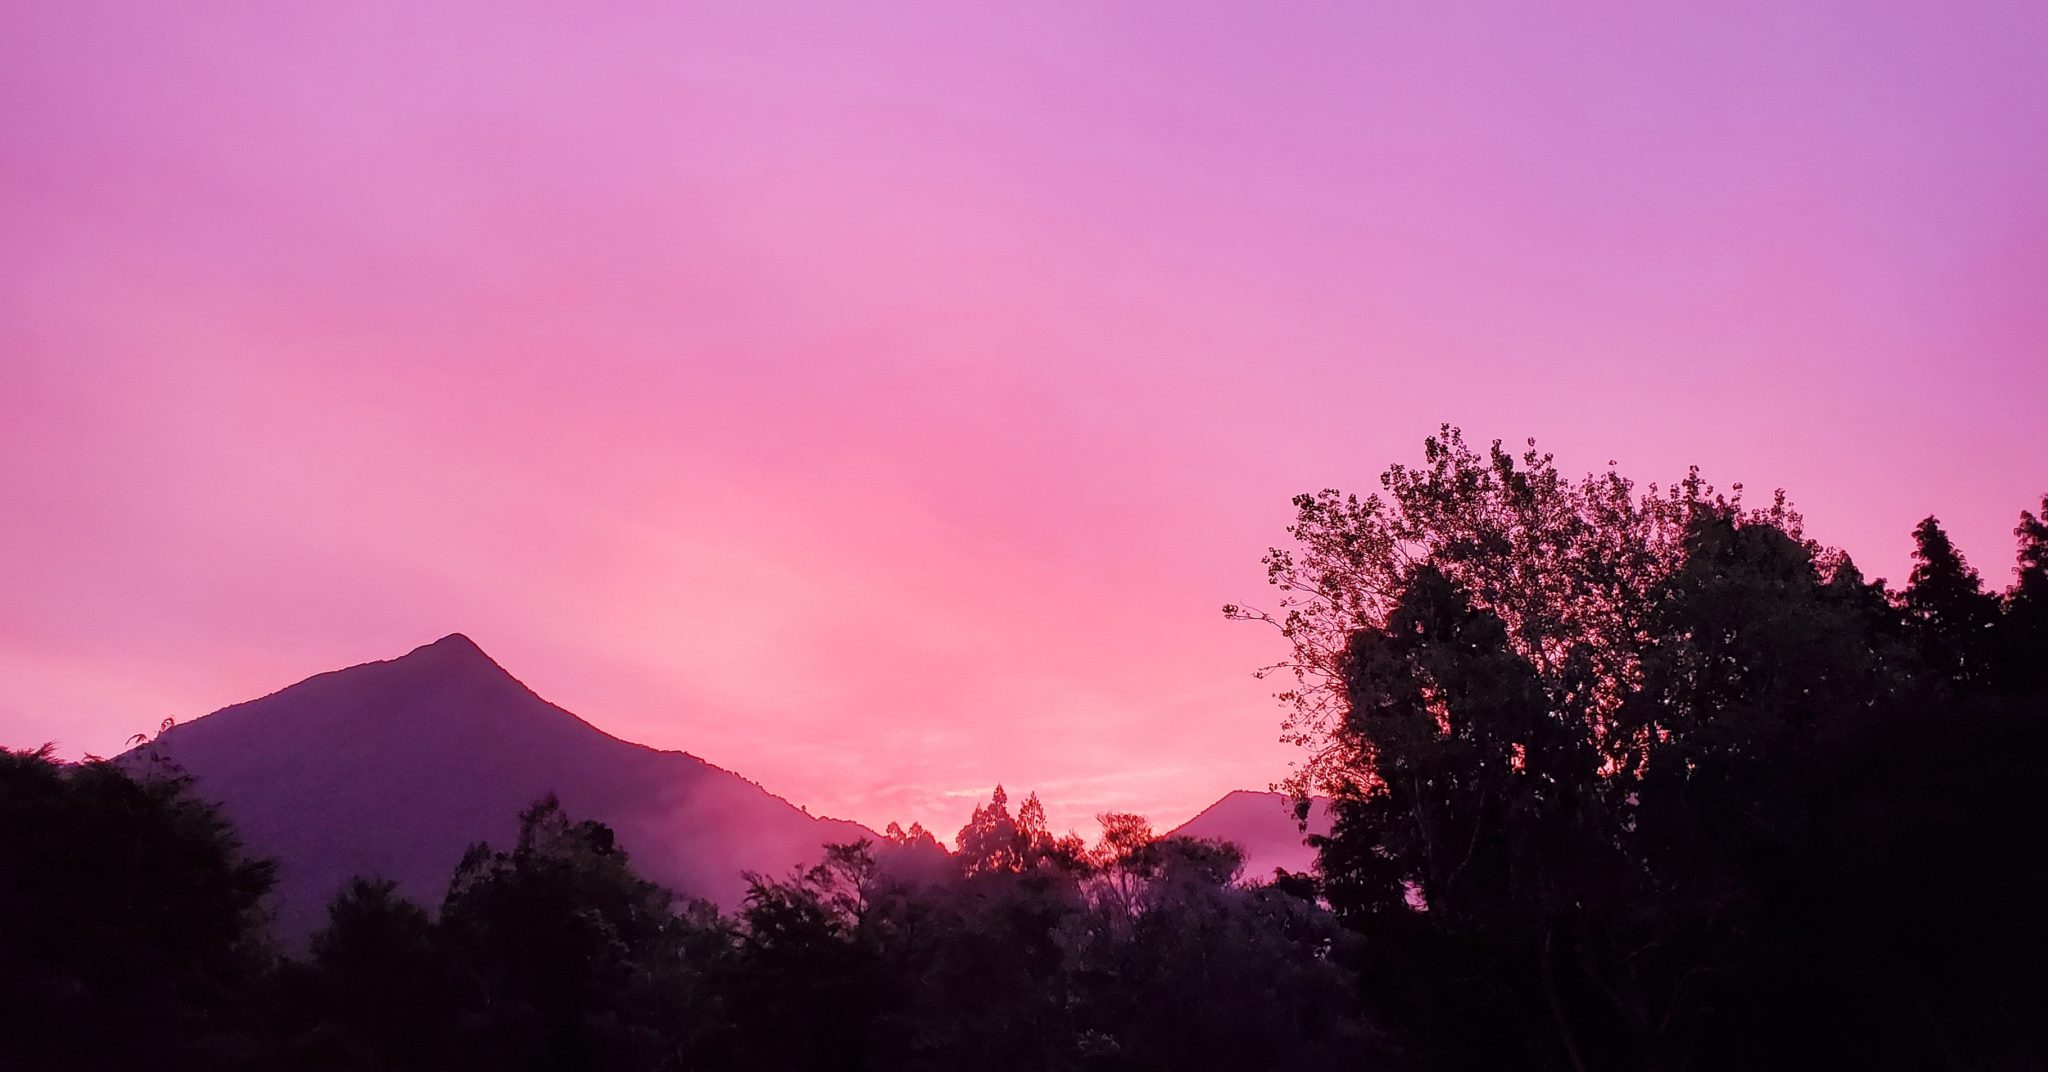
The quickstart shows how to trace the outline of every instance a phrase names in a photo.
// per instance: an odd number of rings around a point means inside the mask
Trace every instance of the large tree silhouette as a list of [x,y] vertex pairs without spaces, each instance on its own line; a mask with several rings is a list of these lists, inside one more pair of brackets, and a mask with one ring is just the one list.
[[[2031,767],[2048,757],[2048,715],[2037,687],[2046,651],[2031,642],[2047,534],[2033,514],[2022,514],[2019,583],[2001,599],[1990,595],[1932,518],[1915,530],[1918,566],[1901,594],[1865,580],[1846,556],[1808,541],[1784,496],[1756,511],[1688,476],[1674,490],[1635,497],[1616,474],[1566,482],[1544,455],[1477,454],[1449,429],[1425,444],[1425,467],[1389,469],[1382,497],[1300,497],[1295,547],[1268,555],[1269,576],[1288,594],[1286,616],[1233,611],[1280,625],[1297,652],[1286,733],[1312,749],[1305,771],[1336,796],[1334,831],[1319,843],[1318,888],[1337,915],[1366,940],[1359,971],[1372,1005],[1390,1019],[1404,1060],[1420,1068],[2037,1067],[2048,1055],[2048,1039],[2029,1010],[2048,998],[2048,929],[2015,891],[2044,889],[2044,864],[2022,834],[2048,821]],[[1303,721],[1310,704],[1327,704],[1337,717]]]

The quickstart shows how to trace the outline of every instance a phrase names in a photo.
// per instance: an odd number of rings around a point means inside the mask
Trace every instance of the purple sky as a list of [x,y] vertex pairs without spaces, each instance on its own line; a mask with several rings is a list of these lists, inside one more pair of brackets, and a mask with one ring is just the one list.
[[1815,535],[1898,579],[1916,519],[1936,512],[1994,584],[2008,580],[2015,514],[2048,490],[2048,5],[1534,4],[625,5],[123,4],[30,1],[0,22],[0,743],[111,753],[132,733],[463,630],[545,696],[632,740],[694,751],[827,814],[955,829],[993,782],[1039,790],[1062,825],[1114,806],[1177,822],[1222,793],[1284,775],[1276,706],[1248,671],[1282,651],[1271,634],[1221,620],[1220,603],[1265,598],[1259,554],[1282,536],[1294,491],[1365,487],[1443,420],[1479,439],[1536,436],[1574,472],[1615,460],[1646,483],[1699,463],[1716,482],[1788,487]]

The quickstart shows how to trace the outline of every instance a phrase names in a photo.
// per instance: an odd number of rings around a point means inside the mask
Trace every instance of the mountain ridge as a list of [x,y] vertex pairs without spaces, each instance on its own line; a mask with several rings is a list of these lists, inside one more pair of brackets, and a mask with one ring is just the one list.
[[[818,814],[694,753],[631,742],[542,697],[457,631],[399,656],[317,673],[273,692],[175,724],[119,761],[166,760],[192,779],[198,795],[219,805],[253,852],[278,860],[281,872],[274,902],[279,935],[300,942],[323,923],[325,908],[344,883],[359,875],[393,879],[403,894],[433,909],[464,852],[479,840],[505,848],[516,834],[517,814],[550,793],[574,816],[606,822],[643,875],[682,894],[736,907],[749,873],[775,875],[816,861],[825,844],[867,838],[907,877],[931,873],[944,846],[898,847],[859,822]],[[1244,850],[1246,879],[1269,878],[1275,866],[1303,871],[1314,861],[1283,794],[1233,789],[1169,833],[1236,841]],[[1307,832],[1328,833],[1327,801],[1318,800]]]
[[550,792],[574,815],[608,823],[644,874],[686,896],[702,896],[730,909],[744,891],[743,873],[777,873],[815,860],[825,843],[880,837],[860,823],[812,814],[746,777],[684,751],[659,749],[619,738],[533,692],[462,633],[453,633],[399,656],[317,674],[262,696],[177,724],[128,755],[164,758],[192,778],[198,795],[219,804],[253,851],[279,860],[278,929],[289,940],[316,930],[335,890],[358,873],[394,879],[408,897],[436,906],[461,853],[478,840],[505,846],[516,831],[517,812]]

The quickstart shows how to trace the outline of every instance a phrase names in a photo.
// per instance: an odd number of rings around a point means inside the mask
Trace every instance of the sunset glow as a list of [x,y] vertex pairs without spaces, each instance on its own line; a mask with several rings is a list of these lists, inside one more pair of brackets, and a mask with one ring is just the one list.
[[1129,809],[1170,828],[1231,789],[1265,788],[1288,770],[1271,684],[1250,675],[1286,650],[1268,630],[1223,620],[1222,603],[1269,601],[1259,556],[1284,538],[1293,493],[1330,486],[1363,491],[1445,420],[1476,440],[1537,438],[1572,473],[1617,464],[1642,482],[1683,476],[1788,490],[1814,536],[1898,581],[1917,520],[1933,512],[1994,589],[2009,580],[2015,515],[2048,489],[2039,433],[2048,392],[2048,9],[2040,5],[1707,5],[1688,15],[1618,4],[1566,24],[1545,5],[757,5],[105,5],[68,0],[12,5],[0,31],[0,651],[0,739],[107,755],[133,734],[462,631],[541,695],[625,739],[694,752],[821,814],[954,831],[995,783],[1039,793],[1059,828]]

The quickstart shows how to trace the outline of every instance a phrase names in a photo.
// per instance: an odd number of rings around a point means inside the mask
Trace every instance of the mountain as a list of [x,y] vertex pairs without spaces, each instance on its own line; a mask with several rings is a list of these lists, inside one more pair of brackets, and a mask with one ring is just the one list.
[[287,941],[301,940],[324,923],[325,907],[344,882],[360,874],[394,879],[407,897],[436,908],[466,847],[479,840],[509,848],[521,809],[552,791],[573,817],[601,820],[613,828],[641,874],[670,888],[732,907],[744,893],[743,871],[777,874],[818,859],[823,843],[878,837],[859,824],[813,816],[738,775],[683,752],[657,750],[612,737],[532,692],[457,633],[397,658],[315,676],[271,695],[174,726],[128,758],[152,750],[192,775],[198,795],[220,804],[251,850],[280,861],[276,932]]
[[1251,880],[1269,879],[1275,868],[1284,867],[1291,871],[1307,871],[1314,862],[1315,851],[1303,842],[1309,834],[1326,835],[1330,833],[1332,818],[1328,798],[1314,797],[1306,830],[1295,819],[1292,798],[1282,793],[1234,790],[1168,834],[1229,841],[1237,844],[1245,853],[1244,879]]

